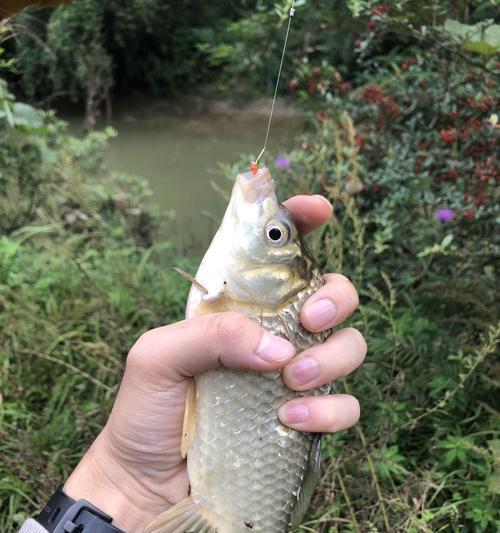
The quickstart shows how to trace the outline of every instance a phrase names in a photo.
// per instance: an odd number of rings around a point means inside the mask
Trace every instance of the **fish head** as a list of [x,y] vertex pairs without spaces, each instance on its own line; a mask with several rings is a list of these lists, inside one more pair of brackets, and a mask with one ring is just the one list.
[[229,204],[220,227],[203,261],[196,279],[209,288],[209,293],[222,294],[231,301],[246,304],[253,304],[269,308],[278,307],[308,285],[313,275],[314,263],[303,242],[290,213],[277,199],[276,186],[267,167],[257,170],[255,175],[251,172],[239,174],[236,178]]

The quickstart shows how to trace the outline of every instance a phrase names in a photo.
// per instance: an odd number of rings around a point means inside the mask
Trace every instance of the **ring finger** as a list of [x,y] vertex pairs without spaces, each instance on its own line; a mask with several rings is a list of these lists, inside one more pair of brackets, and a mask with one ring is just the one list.
[[359,420],[360,412],[359,402],[353,396],[345,394],[338,394],[329,396],[320,396],[299,398],[289,401],[279,408],[278,415],[282,423],[290,427],[299,431],[326,433],[339,431],[347,429],[354,425]]

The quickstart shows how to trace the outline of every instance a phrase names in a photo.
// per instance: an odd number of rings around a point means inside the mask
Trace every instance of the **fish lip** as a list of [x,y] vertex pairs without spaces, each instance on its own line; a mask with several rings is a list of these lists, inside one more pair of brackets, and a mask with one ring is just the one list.
[[238,174],[236,178],[236,182],[245,200],[252,203],[270,196],[276,194],[276,186],[272,178],[268,168],[264,167],[258,169],[255,175],[251,171]]

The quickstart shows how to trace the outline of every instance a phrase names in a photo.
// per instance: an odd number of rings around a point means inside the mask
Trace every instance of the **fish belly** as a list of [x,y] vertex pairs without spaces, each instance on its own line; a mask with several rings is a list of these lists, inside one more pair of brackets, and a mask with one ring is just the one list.
[[286,400],[298,395],[285,386],[279,372],[260,374],[254,372],[217,369],[206,373],[197,378],[197,417],[195,437],[188,454],[188,470],[193,500],[212,512],[216,516],[218,533],[254,532],[259,533],[283,533],[288,531],[290,516],[307,469],[312,439],[312,435],[287,428],[280,423],[276,410]]

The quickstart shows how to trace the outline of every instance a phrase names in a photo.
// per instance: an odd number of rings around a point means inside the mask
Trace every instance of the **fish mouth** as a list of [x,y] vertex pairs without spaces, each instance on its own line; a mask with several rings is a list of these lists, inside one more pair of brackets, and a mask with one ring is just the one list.
[[252,203],[262,200],[276,193],[276,186],[268,169],[266,167],[262,168],[259,168],[255,174],[251,171],[243,173],[237,175],[236,182],[240,190],[245,201]]

